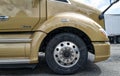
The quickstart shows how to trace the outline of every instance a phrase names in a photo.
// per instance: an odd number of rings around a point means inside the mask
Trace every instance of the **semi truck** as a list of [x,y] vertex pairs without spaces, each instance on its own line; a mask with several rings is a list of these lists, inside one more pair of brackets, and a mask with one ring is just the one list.
[[[7,66],[8,65],[15,67],[32,66],[37,65],[39,62],[39,52],[44,52],[45,54],[45,58],[48,65],[55,73],[62,74],[71,74],[79,71],[82,70],[85,66],[89,57],[88,58],[88,53],[90,53],[95,56],[94,57],[94,61],[92,62],[96,62],[103,61],[109,58],[110,54],[110,45],[108,37],[104,30],[105,27],[104,22],[103,16],[104,12],[103,13],[101,12],[97,9],[84,4],[79,1],[81,0],[18,0],[0,0],[0,65],[2,65],[2,68]],[[116,1],[112,3],[116,3],[119,0],[116,0]]]
[[107,34],[111,43],[114,44],[120,44],[120,29],[119,31],[120,25],[120,14],[106,14],[105,17],[105,25]]

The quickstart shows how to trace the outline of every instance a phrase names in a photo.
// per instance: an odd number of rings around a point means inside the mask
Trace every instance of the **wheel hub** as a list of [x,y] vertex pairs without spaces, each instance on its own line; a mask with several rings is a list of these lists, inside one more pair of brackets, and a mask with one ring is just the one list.
[[80,53],[78,47],[73,43],[69,41],[66,41],[59,43],[56,47],[54,51],[54,58],[58,65],[62,66],[63,67],[71,67],[75,65],[78,61],[80,56]]
[[70,58],[72,54],[72,52],[70,52],[70,49],[72,48],[67,47],[66,46],[64,51],[63,49],[63,54],[62,54],[64,58]]

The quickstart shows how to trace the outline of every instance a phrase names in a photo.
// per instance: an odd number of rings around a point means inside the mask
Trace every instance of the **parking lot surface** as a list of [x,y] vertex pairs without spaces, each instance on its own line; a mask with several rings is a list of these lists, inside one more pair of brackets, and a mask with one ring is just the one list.
[[[108,60],[96,63],[94,63],[90,61],[88,61],[88,63],[86,65],[85,69],[84,69],[81,71],[75,74],[69,75],[70,76],[120,76],[120,46],[118,43],[117,45],[113,44],[111,46],[111,56]],[[25,68],[19,69],[0,69],[0,76],[60,76],[51,71],[49,67],[47,65],[44,59],[45,58],[41,59],[39,65],[35,68],[37,69],[29,69]]]

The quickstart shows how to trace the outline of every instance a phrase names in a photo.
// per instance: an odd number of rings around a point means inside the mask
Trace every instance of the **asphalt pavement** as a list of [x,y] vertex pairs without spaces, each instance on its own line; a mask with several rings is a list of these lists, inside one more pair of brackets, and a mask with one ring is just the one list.
[[[77,73],[70,75],[68,76],[120,76],[120,47],[119,43],[118,45],[113,45],[112,43],[111,48],[111,56],[108,60],[96,63],[94,63],[90,61],[88,61],[88,63],[86,65],[85,69],[84,69],[81,71]],[[34,69],[29,69],[25,68],[19,69],[0,69],[0,76],[61,76],[59,75],[58,75],[51,71],[49,67],[47,65],[44,59],[45,58],[41,59],[40,58],[40,62],[38,66]]]

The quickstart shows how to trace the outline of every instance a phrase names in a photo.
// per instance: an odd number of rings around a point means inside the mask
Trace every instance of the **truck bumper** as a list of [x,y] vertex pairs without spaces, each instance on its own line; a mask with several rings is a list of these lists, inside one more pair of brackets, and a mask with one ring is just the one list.
[[92,43],[94,48],[95,53],[95,57],[94,62],[97,62],[107,60],[110,56],[110,43],[108,42],[94,42]]

